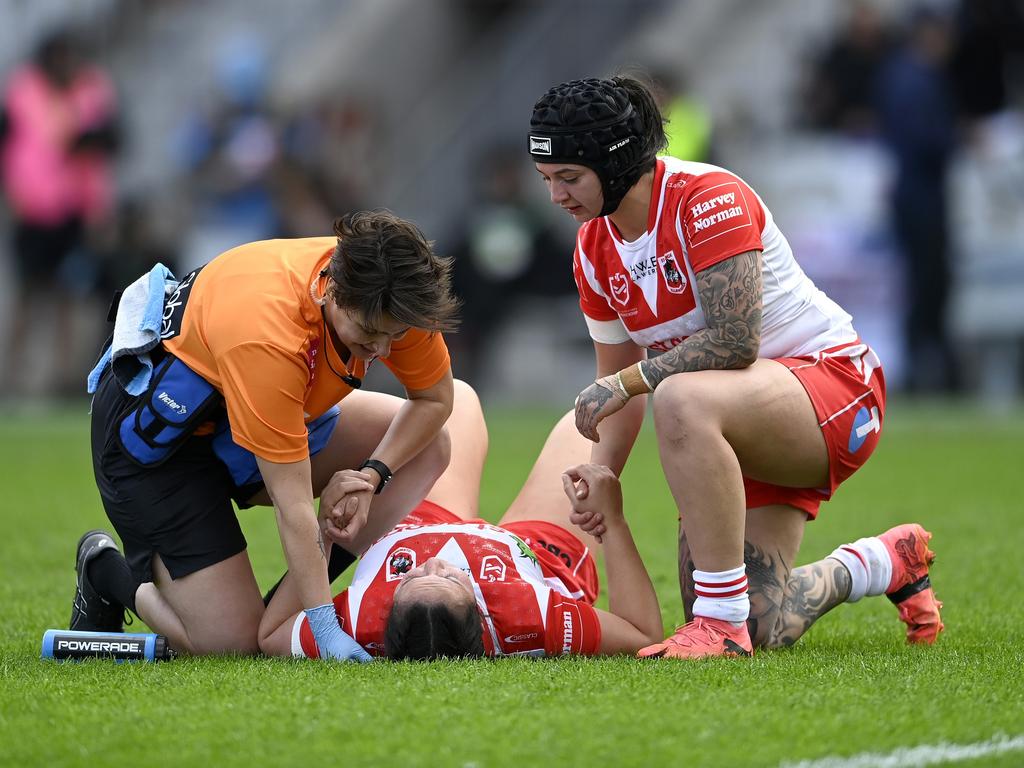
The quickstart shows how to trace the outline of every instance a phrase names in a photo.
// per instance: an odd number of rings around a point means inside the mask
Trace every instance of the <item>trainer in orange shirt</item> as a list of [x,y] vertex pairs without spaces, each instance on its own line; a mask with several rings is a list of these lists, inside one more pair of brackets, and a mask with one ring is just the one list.
[[[453,386],[448,353],[441,332],[455,327],[457,304],[450,291],[450,260],[437,257],[416,227],[386,211],[349,214],[335,222],[335,237],[253,242],[225,252],[183,279],[165,305],[162,344],[155,352],[150,390],[138,398],[128,395],[108,368],[93,403],[93,453],[95,474],[104,506],[125,547],[123,558],[105,532],[88,532],[79,543],[73,629],[121,631],[123,607],[131,609],[179,650],[191,653],[257,652],[257,631],[264,609],[232,503],[273,505],[289,570],[284,579],[293,581],[319,641],[321,634],[332,658],[362,658],[365,654],[340,630],[331,601],[330,582],[367,545],[398,522],[420,501],[448,463],[449,449],[443,426],[452,408]],[[405,388],[407,399],[359,390],[367,368],[379,358]],[[314,510],[313,499],[331,484],[347,500],[341,508]],[[177,442],[164,437],[182,432]]]

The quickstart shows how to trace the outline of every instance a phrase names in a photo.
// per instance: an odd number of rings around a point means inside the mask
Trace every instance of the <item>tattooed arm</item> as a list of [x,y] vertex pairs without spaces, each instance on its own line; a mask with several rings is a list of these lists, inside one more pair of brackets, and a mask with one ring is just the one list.
[[760,345],[762,310],[761,252],[754,250],[735,255],[696,274],[696,284],[707,327],[658,357],[641,363],[641,369],[648,384],[655,389],[666,377],[675,373],[711,369],[731,369],[747,367],[757,359]]
[[[675,373],[713,369],[732,369],[748,367],[757,359],[760,346],[762,309],[761,251],[755,250],[738,254],[697,273],[696,282],[707,328],[692,335],[675,347],[656,358],[639,362],[644,383],[653,390],[667,377]],[[596,443],[600,442],[597,426],[600,422],[623,408],[632,398],[621,377],[628,372],[619,368],[618,375],[605,375],[581,393],[575,404],[576,426],[581,434]]]

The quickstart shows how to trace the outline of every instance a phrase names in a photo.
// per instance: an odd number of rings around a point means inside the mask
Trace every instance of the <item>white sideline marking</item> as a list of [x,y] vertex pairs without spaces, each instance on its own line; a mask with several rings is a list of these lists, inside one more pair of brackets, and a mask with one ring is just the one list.
[[1000,736],[988,741],[969,744],[958,744],[942,743],[897,749],[889,753],[874,753],[866,752],[846,757],[834,756],[797,762],[783,762],[779,768],[905,768],[955,762],[1008,752],[1024,750],[1024,735],[1011,738]]

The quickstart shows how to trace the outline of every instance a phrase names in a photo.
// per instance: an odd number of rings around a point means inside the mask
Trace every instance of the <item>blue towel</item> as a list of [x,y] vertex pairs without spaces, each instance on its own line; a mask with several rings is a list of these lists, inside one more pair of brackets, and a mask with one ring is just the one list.
[[158,263],[151,271],[137,279],[123,292],[117,310],[112,341],[88,377],[87,390],[90,394],[96,391],[101,377],[108,366],[112,366],[113,372],[126,392],[135,397],[147,390],[152,374],[153,365],[149,352],[160,344],[164,305],[167,296],[173,292],[178,282],[168,268]]

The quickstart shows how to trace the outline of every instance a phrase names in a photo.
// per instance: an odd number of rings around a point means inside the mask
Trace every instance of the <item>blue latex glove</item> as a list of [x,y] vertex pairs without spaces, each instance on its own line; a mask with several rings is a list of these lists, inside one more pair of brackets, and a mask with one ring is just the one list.
[[364,663],[372,661],[372,657],[349,635],[342,630],[339,624],[333,603],[329,603],[317,607],[304,610],[319,650],[321,658]]

